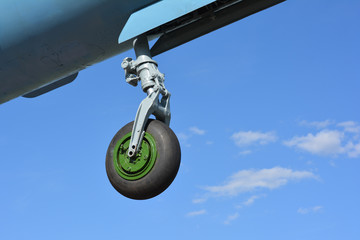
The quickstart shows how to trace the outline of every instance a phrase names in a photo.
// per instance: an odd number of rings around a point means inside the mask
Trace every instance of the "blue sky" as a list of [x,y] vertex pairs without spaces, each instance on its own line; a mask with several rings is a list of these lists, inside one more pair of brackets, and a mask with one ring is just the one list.
[[145,201],[134,201],[121,196],[109,184],[105,170],[105,155],[109,142],[118,129],[133,120],[139,103],[145,96],[140,89],[126,84],[120,64],[125,56],[134,56],[132,50],[82,71],[74,83],[33,100],[18,98],[0,106],[0,187],[2,191],[0,201],[0,239],[117,239],[121,238],[180,239],[358,239],[360,232],[359,184],[360,154],[360,115],[358,110],[360,82],[360,44],[359,22],[360,2],[355,0],[333,1],[291,0],[238,22],[156,57],[161,71],[166,74],[166,86],[171,92],[172,128],[181,142],[182,161],[178,175],[173,184],[161,196]]

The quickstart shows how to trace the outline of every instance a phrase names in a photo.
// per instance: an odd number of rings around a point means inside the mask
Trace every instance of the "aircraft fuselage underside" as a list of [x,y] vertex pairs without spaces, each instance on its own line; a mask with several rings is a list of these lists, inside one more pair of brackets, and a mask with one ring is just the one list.
[[132,45],[131,41],[118,44],[117,40],[120,33],[131,13],[152,3],[157,0],[82,0],[73,1],[67,0],[39,0],[35,1],[13,0],[2,0],[0,6],[0,103],[4,102],[32,91],[42,86],[75,73],[89,66],[130,49]]
[[[149,38],[162,36],[150,52],[154,56],[223,26],[283,1],[284,0],[223,0],[219,1],[199,0],[185,1],[163,0],[79,0],[75,1],[65,0],[39,0],[35,1],[15,0],[2,0],[0,6],[0,104],[38,89],[51,83],[77,73],[87,67],[132,48],[132,43],[135,36],[122,42],[118,43],[119,36],[133,36],[130,34],[146,34]],[[143,28],[145,32],[129,31],[143,24],[138,21],[151,22],[152,29]],[[167,18],[157,11],[170,14]],[[186,10],[179,11],[173,7],[181,8]],[[193,11],[195,6],[201,7]],[[177,17],[170,21],[170,17]]]

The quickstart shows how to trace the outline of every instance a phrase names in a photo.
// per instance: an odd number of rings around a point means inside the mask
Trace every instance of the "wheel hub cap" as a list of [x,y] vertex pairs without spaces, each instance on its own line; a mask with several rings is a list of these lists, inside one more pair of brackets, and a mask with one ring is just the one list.
[[131,136],[131,131],[118,141],[114,149],[114,153],[113,158],[114,162],[114,166],[118,174],[123,178],[129,180],[136,180],[140,179],[150,172],[155,163],[157,156],[157,152],[156,147],[155,140],[151,134],[145,132],[144,137],[138,152],[137,155],[131,158],[127,155],[129,148]]

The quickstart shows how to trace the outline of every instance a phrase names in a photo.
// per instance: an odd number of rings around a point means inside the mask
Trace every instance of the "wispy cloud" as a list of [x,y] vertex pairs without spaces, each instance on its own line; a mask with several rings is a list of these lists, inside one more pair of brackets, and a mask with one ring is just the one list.
[[178,133],[177,136],[179,140],[187,141],[191,136],[182,132],[180,133]]
[[[294,147],[301,150],[308,152],[312,154],[323,156],[333,156],[335,157],[341,154],[347,154],[349,158],[354,158],[360,156],[360,142],[356,143],[349,139],[344,132],[337,130],[331,130],[325,129],[315,134],[310,133],[304,136],[296,136],[289,140],[283,142],[286,146],[290,147]],[[356,129],[347,129],[348,133],[349,132],[353,133]]]
[[247,155],[248,155],[252,153],[252,151],[250,150],[246,150],[239,152],[239,155],[244,155],[242,156]]
[[207,201],[207,198],[196,198],[198,199],[194,199],[193,198],[192,203],[197,204],[203,203]]
[[216,186],[208,186],[203,189],[216,196],[235,196],[241,193],[253,191],[259,189],[275,189],[287,184],[290,180],[299,180],[309,178],[317,178],[312,172],[306,171],[294,171],[290,169],[279,167],[275,167],[270,169],[252,170],[242,170],[232,175],[224,184]]
[[206,131],[198,128],[199,127],[193,126],[195,127],[190,127],[189,129],[191,133],[198,135],[204,135]]
[[245,200],[246,201],[241,202],[240,204],[235,207],[239,209],[241,208],[251,206],[255,201],[256,200],[265,196],[267,195],[264,194],[260,194],[262,195],[253,195]]
[[[199,128],[195,126],[193,127],[191,127],[187,130],[183,132],[177,133],[178,138],[182,145],[186,146],[187,147],[191,147],[190,141],[193,136],[194,138],[194,135],[203,135],[207,132],[206,131]],[[206,144],[212,144],[212,142],[208,143]]]
[[202,210],[190,212],[185,215],[188,217],[192,217],[202,215],[207,213],[208,212],[204,209]]
[[[303,120],[299,124],[303,126],[308,126],[318,128],[317,132],[313,133],[309,133],[305,135],[296,136],[281,142],[286,146],[301,150],[315,155],[336,157],[340,155],[346,155],[350,158],[356,158],[360,156],[360,124],[354,121],[346,121],[338,123],[332,120],[316,121],[310,121]],[[268,132],[254,131],[240,131],[235,133],[230,137],[238,147],[242,148],[239,155],[247,155],[253,152],[250,146],[257,145],[263,145],[275,142],[279,139],[275,131]]]
[[231,223],[232,221],[236,220],[239,216],[239,215],[237,212],[233,214],[228,216],[226,220],[224,222],[225,225],[227,225]]
[[178,133],[177,132],[177,136],[179,140],[180,141],[182,146],[191,147],[191,144],[187,141],[189,140],[191,136],[188,134],[186,134],[182,132]]
[[345,150],[350,158],[356,158],[356,157],[360,156],[360,142],[356,144],[351,143],[353,142],[348,142],[346,146],[345,145]]
[[241,147],[250,145],[255,144],[259,144],[264,145],[273,142],[277,141],[277,137],[275,132],[265,132],[243,131],[239,131],[241,132],[234,133],[231,138],[235,143],[237,146]]
[[249,206],[253,204],[256,199],[260,198],[260,196],[254,195],[252,196],[242,203],[242,205]]
[[304,208],[300,208],[296,211],[300,214],[303,214],[314,213],[318,212],[323,209],[323,206],[314,206],[316,207]]
[[344,138],[344,134],[342,132],[335,130],[322,130],[322,131],[314,135],[310,133],[305,136],[300,137],[296,136],[289,140],[284,142],[285,145],[291,147],[295,147],[299,149],[304,150],[311,153],[319,155],[336,155],[342,153],[344,150],[341,145],[342,139]]
[[314,127],[320,129],[325,128],[331,125],[332,124],[334,124],[334,121],[330,120],[321,121],[317,121],[309,122],[305,120],[304,120],[300,122],[300,125]]
[[360,133],[360,125],[353,121],[346,121],[344,122],[338,123],[337,126],[342,127],[343,127],[345,132],[356,133],[356,134]]

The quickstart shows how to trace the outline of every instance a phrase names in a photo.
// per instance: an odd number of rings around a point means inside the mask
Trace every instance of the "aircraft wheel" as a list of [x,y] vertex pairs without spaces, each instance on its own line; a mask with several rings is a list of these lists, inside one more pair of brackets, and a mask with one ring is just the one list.
[[145,127],[145,134],[139,151],[136,157],[130,159],[127,154],[130,141],[133,122],[129,123],[119,130],[113,138],[108,148],[106,156],[106,167],[107,175],[113,187],[121,194],[129,198],[136,199],[148,199],[156,196],[164,191],[173,181],[178,171],[180,163],[181,155],[180,145],[176,136],[168,126],[157,120],[149,119]]

